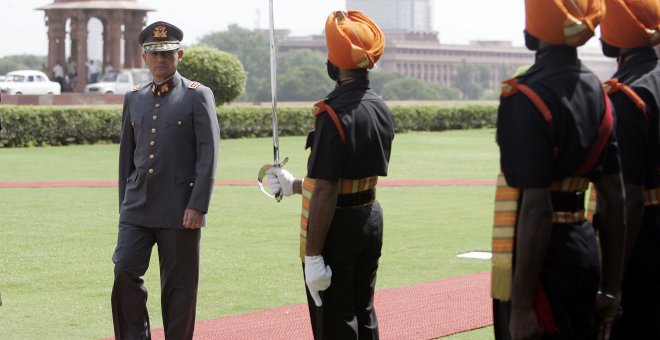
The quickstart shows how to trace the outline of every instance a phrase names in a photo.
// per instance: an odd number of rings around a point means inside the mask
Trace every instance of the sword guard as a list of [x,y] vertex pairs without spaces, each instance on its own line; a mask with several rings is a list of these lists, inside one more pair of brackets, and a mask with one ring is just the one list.
[[273,167],[284,167],[288,160],[287,156],[281,163],[277,164],[266,164],[261,167],[258,173],[258,184],[262,192],[268,197],[276,199],[277,202],[280,202],[283,196],[281,189],[275,196],[267,191],[266,190],[263,184],[263,178],[265,177],[268,170]]

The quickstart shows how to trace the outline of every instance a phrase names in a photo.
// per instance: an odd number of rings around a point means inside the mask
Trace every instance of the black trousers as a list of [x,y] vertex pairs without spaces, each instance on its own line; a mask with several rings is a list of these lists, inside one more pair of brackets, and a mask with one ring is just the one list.
[[381,207],[377,201],[370,206],[356,208],[337,208],[326,241],[323,252],[325,263],[331,267],[332,278],[330,287],[321,293],[323,306],[317,308],[307,289],[307,297],[313,333],[316,340],[379,339],[378,325],[373,302],[378,265],[383,241],[383,219]]
[[623,314],[613,327],[613,333],[611,339],[660,339],[660,206],[647,206],[644,211],[643,221],[628,267],[624,276],[622,291],[622,300]]
[[[552,314],[555,324],[559,329],[559,333],[543,335],[543,339],[572,339],[579,340],[592,338],[594,334],[596,317],[595,302],[600,274],[600,269],[596,237],[592,226],[587,222],[580,224],[571,225],[565,224],[553,224],[551,241],[541,273],[540,279],[552,310]],[[494,300],[493,309],[495,338],[499,340],[506,340],[511,339],[509,327],[511,307],[509,302]]]
[[150,328],[147,307],[147,291],[142,278],[148,268],[153,245],[158,243],[158,249],[160,270],[162,317],[166,339],[192,339],[194,327],[199,270],[199,250],[201,230],[148,228],[126,223],[120,221],[117,246],[113,256],[115,279],[111,297],[115,336],[117,340],[134,339],[150,339]]

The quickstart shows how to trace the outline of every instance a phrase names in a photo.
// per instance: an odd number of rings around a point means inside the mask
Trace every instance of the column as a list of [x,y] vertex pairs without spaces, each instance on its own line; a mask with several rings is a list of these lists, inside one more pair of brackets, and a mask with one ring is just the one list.
[[65,62],[65,40],[66,36],[65,25],[65,17],[61,11],[56,11],[50,10],[45,12],[48,19],[48,33],[49,45],[47,69],[50,78],[52,78],[52,68],[58,61]]
[[71,30],[72,40],[76,39],[75,50],[74,52],[72,44],[72,55],[76,56],[75,60],[77,64],[77,79],[75,92],[84,92],[84,88],[87,84],[87,70],[86,66],[87,62],[87,17],[82,11],[76,11],[75,16],[75,20],[72,20],[72,25]]
[[106,21],[104,29],[104,51],[105,58],[104,61],[104,65],[110,64],[115,69],[121,69],[121,28],[122,16],[120,11],[115,10],[111,12]]
[[137,41],[137,37],[143,27],[146,13],[141,11],[133,11],[125,16],[124,27],[124,40],[125,44],[124,49],[125,53],[124,60],[125,68],[140,68],[143,66],[142,51]]

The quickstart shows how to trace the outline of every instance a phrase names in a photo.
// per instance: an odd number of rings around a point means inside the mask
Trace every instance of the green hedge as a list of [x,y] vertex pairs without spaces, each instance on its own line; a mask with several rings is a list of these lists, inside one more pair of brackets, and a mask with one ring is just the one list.
[[70,107],[48,106],[22,106],[1,105],[0,110],[0,116],[3,122],[3,129],[0,133],[0,147],[15,147],[53,145],[84,144],[90,144],[102,142],[120,142],[121,108],[117,107]]
[[[4,128],[0,133],[0,147],[15,147],[76,144],[115,143],[119,142],[121,121],[121,108],[116,106],[110,107],[17,106],[12,105],[1,105],[0,110]],[[463,129],[495,127],[497,104],[480,104],[476,105],[456,104],[426,105],[412,104],[408,105],[398,104],[390,106],[394,114],[396,132],[419,131],[439,131],[453,129]],[[270,106],[252,106],[230,105],[218,107],[218,117],[220,122],[222,138],[270,137],[272,128]],[[284,106],[278,108],[279,136],[305,135],[312,127],[313,119],[310,107],[304,106]]]

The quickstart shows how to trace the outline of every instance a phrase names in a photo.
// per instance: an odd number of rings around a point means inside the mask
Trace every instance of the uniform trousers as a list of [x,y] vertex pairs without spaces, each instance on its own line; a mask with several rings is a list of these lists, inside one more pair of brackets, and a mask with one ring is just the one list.
[[383,216],[380,204],[376,200],[371,205],[354,208],[337,208],[324,245],[323,254],[325,262],[332,270],[331,286],[321,293],[323,303],[322,307],[316,307],[307,289],[307,297],[313,334],[316,340],[378,339],[379,335],[376,314],[373,304],[377,270],[383,242]]
[[150,339],[150,330],[147,306],[147,291],[142,278],[148,268],[153,245],[158,244],[161,290],[161,301],[163,325],[166,339],[193,339],[199,271],[199,250],[201,229],[148,228],[120,221],[117,246],[113,256],[115,278],[111,298],[115,336],[117,340],[132,339]]
[[640,339],[660,339],[660,206],[645,206],[642,225],[624,277],[622,289],[622,300],[623,314],[614,326],[611,339],[629,339],[633,340]]
[[[559,331],[558,333],[544,335],[542,339],[591,339],[595,330],[596,313],[595,308],[595,300],[598,288],[600,273],[599,254],[594,229],[587,221],[579,224],[553,224],[550,245],[541,271],[540,280],[552,310],[552,318]],[[494,300],[493,309],[495,338],[499,340],[506,340],[511,339],[509,328],[511,308],[510,301]]]

